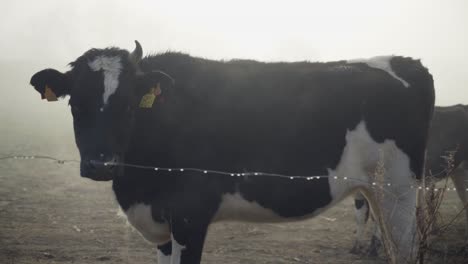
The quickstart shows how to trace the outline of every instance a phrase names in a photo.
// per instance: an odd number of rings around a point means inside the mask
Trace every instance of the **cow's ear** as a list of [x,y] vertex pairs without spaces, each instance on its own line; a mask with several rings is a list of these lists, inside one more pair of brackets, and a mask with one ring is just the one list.
[[136,95],[139,100],[139,108],[151,108],[157,98],[163,98],[167,91],[169,89],[173,86],[175,82],[173,78],[165,72],[159,71],[153,71],[151,72],[138,74],[137,79]]
[[46,99],[49,101],[57,101],[57,97],[63,97],[69,95],[70,87],[69,73],[62,73],[54,69],[45,69],[34,74],[31,78],[30,83],[41,95],[41,99]]

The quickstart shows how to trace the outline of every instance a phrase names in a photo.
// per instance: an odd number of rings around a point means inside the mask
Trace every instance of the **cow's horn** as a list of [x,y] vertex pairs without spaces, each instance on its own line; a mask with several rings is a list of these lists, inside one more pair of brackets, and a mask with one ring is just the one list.
[[134,50],[129,56],[130,60],[137,64],[139,63],[139,62],[142,58],[143,53],[142,48],[140,44],[136,39],[135,42],[136,46]]

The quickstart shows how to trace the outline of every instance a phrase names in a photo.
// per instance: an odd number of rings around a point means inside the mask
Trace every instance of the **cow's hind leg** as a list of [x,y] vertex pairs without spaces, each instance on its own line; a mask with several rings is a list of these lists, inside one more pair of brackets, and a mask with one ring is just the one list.
[[388,253],[393,263],[407,263],[415,260],[418,252],[419,240],[417,234],[416,224],[417,184],[410,166],[410,158],[392,142],[388,142],[382,145],[382,156],[373,175],[374,181],[370,187],[365,189],[364,195],[367,197],[376,218],[381,228],[382,234],[382,239]]
[[[416,237],[416,192],[414,188],[416,181],[411,169],[409,156],[398,147],[394,140],[385,140],[380,143],[375,141],[368,132],[365,122],[360,122],[353,131],[348,131],[345,138],[346,144],[341,158],[335,170],[329,170],[329,175],[346,176],[350,181],[335,182],[331,176],[330,181],[330,188],[334,198],[338,200],[352,191],[361,191],[368,201],[376,220],[381,225],[382,237],[393,263],[405,263],[409,260],[415,259],[416,254],[414,247],[418,243]],[[424,151],[420,151],[419,156],[415,160],[421,164],[412,164],[422,169],[424,158]]]
[[[369,204],[365,197],[364,197],[360,191],[355,194],[355,213],[357,225],[356,238],[354,245],[350,252],[354,254],[365,254],[372,257],[378,257],[378,252],[381,247],[381,240],[380,230],[378,225],[373,219],[369,220],[371,217]],[[372,231],[372,235],[370,243],[366,249],[363,242],[366,236],[365,232],[365,227],[368,222],[371,226]]]
[[160,264],[170,264],[171,262],[172,245],[171,241],[166,242],[168,243],[162,244],[157,246],[157,253],[158,259],[157,263]]
[[354,254],[360,254],[364,248],[363,242],[365,234],[365,227],[369,217],[369,206],[367,201],[361,192],[357,192],[354,197],[355,201],[355,215],[357,226],[356,233],[356,237],[352,249],[349,251]]
[[381,236],[379,226],[375,221],[371,221],[373,231],[372,232],[372,236],[371,241],[369,247],[367,251],[367,255],[371,257],[377,257],[378,255],[378,253],[381,247]]

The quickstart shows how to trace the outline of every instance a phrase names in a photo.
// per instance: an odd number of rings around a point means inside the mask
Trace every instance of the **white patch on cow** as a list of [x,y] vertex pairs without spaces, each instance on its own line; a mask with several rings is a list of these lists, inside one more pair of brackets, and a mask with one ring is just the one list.
[[105,105],[107,104],[109,97],[115,93],[119,83],[119,77],[122,68],[121,59],[119,56],[112,57],[102,56],[97,56],[93,61],[88,63],[89,67],[94,71],[103,70],[104,76],[104,83],[103,104]]
[[171,257],[170,253],[169,255],[164,255],[164,253],[160,250],[158,248],[157,253],[157,263],[160,264],[170,264],[171,262]]
[[129,222],[134,228],[138,230],[145,239],[151,242],[158,244],[164,244],[170,240],[170,234],[169,227],[167,223],[159,223],[154,221],[152,216],[151,209],[151,205],[141,204],[135,204],[130,207],[125,213]]
[[391,59],[395,56],[377,56],[372,58],[366,59],[358,59],[348,60],[347,63],[365,63],[370,67],[380,69],[387,72],[390,75],[394,78],[400,81],[405,87],[409,87],[410,86],[408,82],[407,82],[396,74],[393,70],[391,66]]
[[[334,199],[348,194],[358,187],[363,186],[367,186],[372,183],[369,173],[375,172],[376,165],[380,160],[385,166],[387,175],[385,180],[390,180],[392,185],[398,186],[402,184],[410,185],[411,174],[409,163],[409,157],[401,150],[396,145],[394,140],[386,140],[380,144],[374,141],[368,132],[364,121],[361,121],[355,129],[346,133],[346,143],[339,163],[334,170],[329,169],[329,181],[332,195]],[[338,178],[346,177],[352,179],[348,181],[336,181],[333,176],[338,176]],[[413,186],[416,183],[412,182]]]
[[237,192],[233,194],[229,193],[223,195],[222,198],[221,203],[215,216],[213,221],[232,220],[244,221],[251,222],[272,222],[285,221],[286,219],[280,216],[275,213],[270,209],[263,207],[257,203],[248,201],[239,193]]
[[181,263],[182,249],[183,251],[186,247],[178,243],[172,234],[171,235],[172,245],[172,249],[171,264],[179,264]]
[[[414,246],[418,244],[415,237],[416,227],[416,202],[417,192],[409,187],[417,185],[410,168],[410,161],[408,156],[396,145],[394,140],[385,140],[381,143],[375,142],[369,134],[364,121],[361,121],[354,130],[346,132],[346,143],[340,161],[334,170],[329,170],[329,181],[331,192],[334,202],[341,200],[354,190],[361,190],[368,200],[377,217],[385,222],[386,230],[390,234],[398,248],[397,259],[403,262],[414,256]],[[379,178],[373,178],[377,175],[376,170],[379,163],[384,165],[383,182],[391,184],[391,187],[381,188],[372,184],[375,180],[378,184]],[[335,174],[339,178],[348,177],[349,181],[338,180],[334,179]]]

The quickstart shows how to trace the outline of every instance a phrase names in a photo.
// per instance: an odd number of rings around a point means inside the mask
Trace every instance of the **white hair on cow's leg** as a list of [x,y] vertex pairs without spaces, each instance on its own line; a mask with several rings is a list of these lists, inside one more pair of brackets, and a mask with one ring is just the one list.
[[157,263],[160,264],[171,264],[171,254],[165,255],[162,251],[158,249],[157,252]]
[[394,78],[400,81],[406,87],[410,87],[409,83],[397,75],[393,70],[391,66],[391,60],[394,56],[388,55],[390,56],[378,56],[367,59],[356,59],[348,60],[347,63],[364,63],[368,65],[370,67],[380,69],[387,72],[390,75]]
[[185,246],[178,243],[172,234],[171,235],[172,247],[171,264],[180,264],[181,262],[182,251],[186,248]]
[[[340,160],[335,170],[329,170],[329,180],[332,197],[335,202],[344,198],[352,191],[358,189],[362,191],[374,213],[382,228],[383,235],[397,247],[391,249],[400,264],[415,256],[414,249],[417,245],[416,228],[416,192],[409,187],[417,184],[411,171],[409,157],[402,150],[398,148],[394,140],[385,140],[382,144],[374,141],[367,130],[365,122],[361,121],[354,130],[346,132],[346,143]],[[385,169],[384,180],[390,182],[392,187],[384,189],[373,188],[371,184],[373,180],[369,170],[376,169],[382,156]],[[357,181],[337,182],[332,176],[347,177]],[[378,197],[377,192],[383,192],[382,196]]]
[[92,61],[88,63],[89,67],[94,71],[103,70],[104,76],[104,85],[103,102],[104,106],[107,104],[109,97],[115,93],[119,83],[119,77],[122,68],[121,59],[119,56],[110,57],[104,56],[98,56]]

